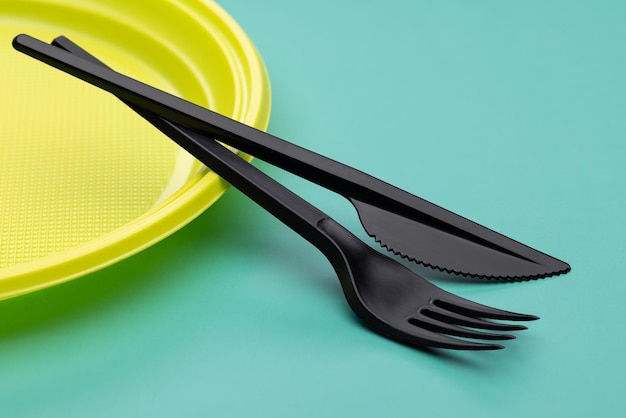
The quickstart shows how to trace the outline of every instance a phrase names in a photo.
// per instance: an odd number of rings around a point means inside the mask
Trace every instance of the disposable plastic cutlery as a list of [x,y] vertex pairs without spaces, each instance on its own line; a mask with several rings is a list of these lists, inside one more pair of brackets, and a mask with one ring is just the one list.
[[13,42],[15,48],[23,52],[110,92],[122,99],[185,127],[205,134],[198,141],[209,141],[213,138],[312,181],[344,196],[353,204],[367,233],[388,250],[424,265],[451,273],[474,277],[517,280],[540,278],[569,272],[570,266],[566,263],[511,239],[355,169],[191,103],[94,63],[86,61],[65,51],[26,35],[18,35]]
[[[134,110],[209,167],[314,245],[328,258],[337,273],[347,302],[355,313],[368,327],[385,336],[410,345],[469,350],[486,350],[504,348],[498,344],[466,340],[507,340],[515,337],[501,332],[526,329],[523,325],[501,323],[489,319],[516,321],[534,320],[538,317],[505,311],[478,304],[451,294],[433,285],[396,261],[372,249],[328,216],[214,140],[134,104],[126,102]],[[56,38],[53,48],[62,48],[99,66],[103,64],[66,38]]]

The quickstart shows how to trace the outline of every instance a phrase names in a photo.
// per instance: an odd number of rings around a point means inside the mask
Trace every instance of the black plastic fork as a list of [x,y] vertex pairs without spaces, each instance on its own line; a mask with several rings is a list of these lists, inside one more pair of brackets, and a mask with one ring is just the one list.
[[[504,348],[499,344],[467,340],[507,340],[515,337],[501,332],[527,329],[524,325],[502,323],[490,320],[528,321],[539,319],[535,316],[515,313],[482,305],[454,295],[435,286],[401,264],[371,248],[327,215],[212,139],[135,105],[125,102],[135,111],[230,183],[318,248],[328,259],[336,271],[348,304],[357,316],[371,329],[385,336],[410,345],[466,350],[488,350]],[[82,58],[103,66],[105,65],[68,39],[60,36],[52,44]]]

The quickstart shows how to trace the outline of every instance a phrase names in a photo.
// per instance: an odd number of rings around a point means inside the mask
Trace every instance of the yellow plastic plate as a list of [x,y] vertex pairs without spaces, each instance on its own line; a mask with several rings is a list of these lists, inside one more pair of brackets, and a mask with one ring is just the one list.
[[132,255],[172,233],[193,219],[221,196],[227,186],[216,174],[204,168],[176,145],[111,95],[15,51],[10,47],[13,37],[22,32],[49,41],[59,35],[67,36],[117,70],[260,129],[265,129],[269,119],[270,99],[269,83],[264,66],[254,46],[232,18],[213,2],[194,0],[1,0],[0,9],[0,299],[15,296],[73,279]]

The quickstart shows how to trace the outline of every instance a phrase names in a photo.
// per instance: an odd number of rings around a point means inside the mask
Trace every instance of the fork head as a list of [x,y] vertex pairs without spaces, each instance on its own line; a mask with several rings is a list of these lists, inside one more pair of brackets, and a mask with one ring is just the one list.
[[403,265],[373,249],[331,220],[325,220],[319,225],[335,243],[336,255],[330,258],[339,276],[346,298],[352,309],[365,324],[376,332],[403,343],[411,345],[464,350],[491,350],[505,348],[493,340],[506,340],[516,338],[506,332],[526,329],[524,325],[503,323],[498,321],[526,321],[538,319],[538,317],[506,311],[479,304],[452,294],[430,283]]

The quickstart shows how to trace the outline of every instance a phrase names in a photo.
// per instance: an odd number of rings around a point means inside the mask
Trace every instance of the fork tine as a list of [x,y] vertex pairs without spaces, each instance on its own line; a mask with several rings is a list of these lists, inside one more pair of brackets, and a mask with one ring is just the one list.
[[515,336],[508,334],[504,334],[485,332],[473,330],[450,324],[445,323],[423,315],[419,315],[408,319],[410,323],[420,326],[435,332],[439,332],[450,335],[467,338],[489,340],[506,340],[515,339]]
[[439,307],[459,314],[492,319],[518,321],[530,321],[540,319],[537,316],[512,312],[498,309],[471,301],[446,292],[445,296],[438,298],[432,302],[434,305]]
[[528,327],[518,324],[507,324],[488,321],[481,319],[459,314],[453,312],[434,305],[431,305],[421,310],[422,314],[434,319],[447,323],[481,329],[485,329],[497,331],[515,331],[524,330]]
[[419,324],[409,322],[413,327],[404,330],[406,333],[403,338],[398,339],[413,345],[422,345],[438,348],[461,350],[496,350],[505,348],[501,345],[492,343],[483,343],[458,339],[436,332],[427,329]]

